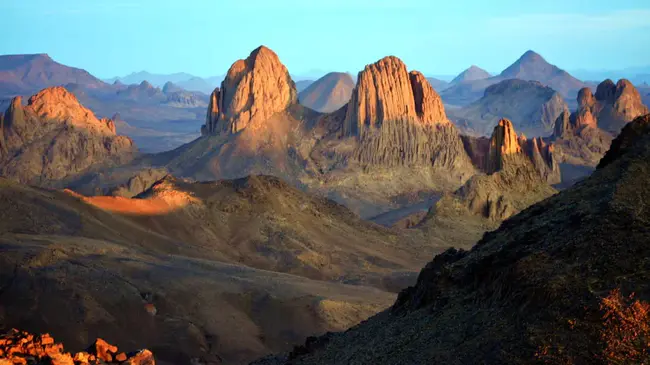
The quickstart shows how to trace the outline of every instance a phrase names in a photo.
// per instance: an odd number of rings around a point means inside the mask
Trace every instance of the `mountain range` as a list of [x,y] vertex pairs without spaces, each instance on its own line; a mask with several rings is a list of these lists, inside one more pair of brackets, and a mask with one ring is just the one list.
[[[644,244],[648,239],[647,186],[650,122],[642,91],[625,79],[586,85],[530,51],[496,77],[472,66],[440,93],[444,81],[429,79],[393,55],[368,63],[357,75],[330,73],[298,86],[277,53],[263,45],[231,64],[220,84],[204,94],[167,80],[160,86],[146,80],[133,84],[73,79],[84,72],[69,68],[60,77],[47,73],[63,66],[41,56],[5,62],[7,89],[0,125],[0,328],[20,328],[33,333],[51,332],[73,350],[83,349],[99,336],[123,348],[149,348],[161,364],[325,364],[526,363],[530,362],[591,363],[602,353],[601,308],[609,293],[639,291],[645,299]],[[449,90],[474,97],[482,87],[482,95],[463,106],[443,104]],[[7,336],[0,335],[0,359],[17,351],[7,349]],[[63,348],[51,359],[35,357],[33,361],[56,362]],[[577,87],[572,107],[563,99]],[[119,357],[133,359],[140,351]]]

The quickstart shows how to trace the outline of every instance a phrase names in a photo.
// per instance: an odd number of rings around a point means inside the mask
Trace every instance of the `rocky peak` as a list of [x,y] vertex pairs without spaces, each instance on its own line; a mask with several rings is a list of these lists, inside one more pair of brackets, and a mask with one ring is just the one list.
[[579,109],[580,108],[592,108],[594,105],[596,101],[592,92],[590,88],[586,87],[580,89],[578,93],[577,100]]
[[462,72],[451,81],[452,85],[453,84],[464,82],[486,79],[490,77],[489,73],[483,69],[475,65],[471,65],[470,67]]
[[99,133],[109,135],[115,135],[115,130],[113,122],[108,119],[104,119],[98,120],[90,110],[81,105],[75,96],[63,87],[50,87],[43,90],[29,98],[26,109],[33,113],[39,118],[44,121],[52,121],[83,128]]
[[522,151],[518,138],[511,121],[507,119],[501,119],[495,127],[490,140],[489,150],[486,164],[488,173],[492,173],[500,170],[503,166],[503,162],[506,155],[521,153]]
[[449,124],[440,98],[423,75],[418,72],[409,73],[405,65],[398,57],[389,56],[367,66],[359,73],[357,83],[349,103],[343,130],[344,135],[358,135],[366,129],[380,127],[385,121],[406,121],[424,125]]
[[606,79],[598,85],[595,96],[598,101],[602,102],[613,103],[616,93],[616,86],[611,79]]
[[410,71],[409,76],[414,99],[415,109],[417,116],[422,123],[426,125],[445,124],[449,123],[445,113],[443,103],[440,97],[427,80],[423,74],[417,71]]
[[274,114],[285,111],[292,105],[297,103],[297,93],[295,84],[292,80],[286,68],[275,53],[264,45],[253,51],[246,60],[238,60],[231,66],[219,90],[215,90],[211,97],[209,110],[218,112],[217,118],[209,111],[205,126],[202,130],[204,134],[236,133],[246,128],[266,121]]

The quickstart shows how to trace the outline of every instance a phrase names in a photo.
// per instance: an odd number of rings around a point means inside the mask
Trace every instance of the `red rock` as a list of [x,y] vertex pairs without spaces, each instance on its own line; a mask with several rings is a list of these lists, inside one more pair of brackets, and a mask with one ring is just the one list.
[[91,347],[92,351],[97,357],[97,358],[102,360],[106,362],[112,362],[113,354],[117,353],[118,349],[116,346],[111,345],[99,337]]
[[127,359],[127,357],[125,353],[123,352],[115,356],[116,361],[121,362],[126,361]]
[[51,365],[74,365],[73,359],[69,353],[55,353],[57,354],[52,354],[50,357]]
[[222,83],[219,91],[213,92],[205,125],[202,129],[203,134],[236,133],[246,128],[253,127],[268,120],[272,115],[286,110],[292,105],[297,103],[297,91],[287,69],[280,61],[277,55],[267,47],[261,46],[253,51],[246,60],[237,60],[231,67]]
[[138,353],[131,357],[126,360],[125,364],[132,365],[155,365],[155,361],[153,355],[150,351],[145,349],[138,352]]

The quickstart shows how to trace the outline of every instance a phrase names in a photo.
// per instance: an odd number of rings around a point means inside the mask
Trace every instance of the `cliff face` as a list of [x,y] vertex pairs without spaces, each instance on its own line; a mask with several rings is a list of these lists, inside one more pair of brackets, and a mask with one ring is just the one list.
[[638,91],[631,82],[625,79],[621,79],[615,84],[610,80],[606,80],[599,85],[595,96],[596,100],[592,114],[595,114],[597,121],[599,127],[609,132],[617,134],[624,125],[637,117],[648,113],[648,108],[643,103],[640,95]]
[[22,182],[47,185],[52,182],[80,172],[96,164],[116,162],[121,163],[131,159],[135,150],[133,143],[128,137],[116,135],[114,122],[109,119],[97,119],[92,112],[81,105],[74,96],[62,87],[54,87],[43,90],[29,99],[27,106],[23,106],[21,97],[14,98],[2,118],[0,129],[0,174]]
[[353,138],[359,142],[354,154],[355,160],[364,165],[378,165],[387,166],[419,164],[449,168],[471,168],[471,164],[462,146],[462,142],[456,130],[447,118],[443,107],[442,100],[423,75],[416,71],[408,72],[405,64],[396,57],[390,56],[368,66],[359,74],[358,81],[347,107],[342,129],[343,136]]
[[271,118],[274,114],[285,111],[292,105],[297,104],[297,93],[295,85],[291,79],[287,70],[273,51],[262,46],[253,51],[246,60],[237,60],[230,68],[219,90],[215,90],[210,99],[210,105],[206,123],[202,131],[203,135],[228,133],[234,134],[250,126],[256,127]]

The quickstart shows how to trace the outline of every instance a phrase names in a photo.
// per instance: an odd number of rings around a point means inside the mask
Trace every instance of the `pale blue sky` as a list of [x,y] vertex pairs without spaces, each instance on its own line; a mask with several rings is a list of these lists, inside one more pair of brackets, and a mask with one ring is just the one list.
[[58,62],[83,68],[100,77],[109,77],[142,70],[159,73],[186,72],[201,76],[224,74],[232,62],[247,55],[253,49],[263,43],[273,49],[294,75],[314,69],[357,72],[365,65],[387,55],[394,55],[403,59],[409,67],[430,74],[455,74],[474,63],[492,72],[502,70],[528,49],[536,50],[550,61],[565,69],[614,69],[650,65],[650,0],[553,0],[535,1],[513,0],[455,0],[447,1],[425,0],[234,0],[173,0],[0,0],[3,34],[0,38],[0,54],[31,53],[48,53]]

